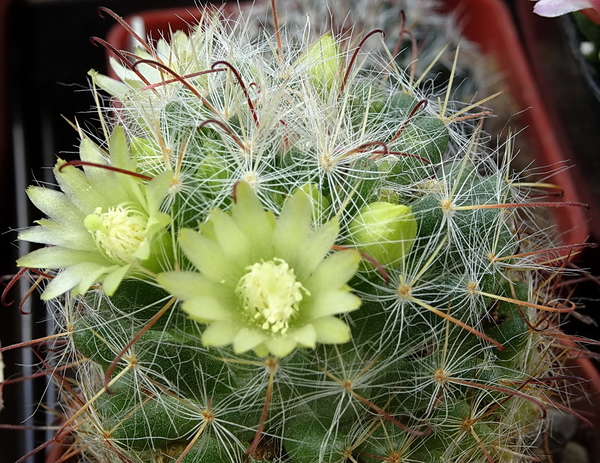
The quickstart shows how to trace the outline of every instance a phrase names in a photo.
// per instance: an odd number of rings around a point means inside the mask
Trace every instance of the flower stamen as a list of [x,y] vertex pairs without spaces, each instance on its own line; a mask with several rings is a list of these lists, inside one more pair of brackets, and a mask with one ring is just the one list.
[[284,260],[277,258],[272,260],[254,264],[247,267],[248,272],[240,279],[235,292],[240,296],[245,311],[254,319],[261,323],[261,329],[275,333],[285,334],[289,328],[289,322],[299,313],[299,304],[303,298],[303,292],[308,295],[309,293],[296,278],[294,271]]
[[132,256],[136,252],[143,241],[144,241],[148,218],[145,214],[126,202],[114,207],[110,207],[106,212],[102,212],[102,207],[97,207],[93,214],[89,214],[85,219],[84,223],[86,228],[90,231],[99,248],[103,250],[110,259],[117,261],[121,261]]

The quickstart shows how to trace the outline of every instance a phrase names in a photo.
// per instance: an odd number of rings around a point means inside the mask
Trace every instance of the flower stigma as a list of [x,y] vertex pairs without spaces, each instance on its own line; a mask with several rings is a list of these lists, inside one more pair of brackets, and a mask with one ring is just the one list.
[[272,260],[254,264],[246,267],[247,273],[239,280],[236,291],[241,299],[245,311],[253,318],[262,323],[261,328],[276,333],[285,334],[289,328],[289,322],[299,311],[299,304],[303,298],[303,292],[307,295],[311,294],[297,280],[293,269],[283,259],[276,258]]
[[118,261],[122,261],[132,256],[138,249],[144,240],[148,219],[146,215],[130,204],[122,203],[115,207],[109,207],[107,211],[103,213],[101,207],[96,208],[93,214],[89,214],[84,221],[85,226],[92,235],[98,247],[102,249],[111,260]]

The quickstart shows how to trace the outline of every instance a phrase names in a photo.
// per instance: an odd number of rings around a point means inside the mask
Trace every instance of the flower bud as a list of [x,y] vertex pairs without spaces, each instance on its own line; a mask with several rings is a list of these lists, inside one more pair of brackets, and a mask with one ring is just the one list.
[[340,73],[343,65],[343,55],[338,43],[335,40],[331,33],[327,33],[309,47],[309,49],[298,59],[297,64],[308,66],[308,70],[312,81],[316,87],[330,89],[333,83]]
[[349,224],[350,240],[360,251],[375,259],[379,264],[384,265],[396,264],[410,252],[417,232],[417,223],[409,206],[394,204],[386,202],[374,202],[363,207]]

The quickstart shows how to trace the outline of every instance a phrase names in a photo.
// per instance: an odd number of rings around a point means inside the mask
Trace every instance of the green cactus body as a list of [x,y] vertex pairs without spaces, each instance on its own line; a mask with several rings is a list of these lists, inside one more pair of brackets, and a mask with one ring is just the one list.
[[[468,122],[441,117],[436,96],[426,94],[395,66],[383,72],[368,67],[374,57],[331,34],[312,42],[290,29],[280,49],[274,37],[250,39],[243,18],[226,22],[209,13],[189,37],[178,31],[171,46],[164,39],[138,57],[148,60],[131,71],[114,62],[122,82],[92,73],[95,83],[120,101],[116,120],[108,157],[86,137],[81,150],[123,170],[117,174],[92,165],[61,193],[36,190],[34,200],[48,216],[20,238],[52,245],[46,259],[25,258],[26,266],[54,269],[59,276],[75,265],[101,268],[78,286],[61,285],[63,296],[51,292],[59,317],[72,334],[67,352],[78,360],[76,395],[86,402],[71,423],[83,452],[91,461],[214,463],[252,461],[292,463],[375,462],[510,462],[526,456],[549,399],[550,386],[531,379],[548,376],[555,366],[544,331],[534,327],[558,306],[547,307],[539,270],[552,274],[556,267],[542,265],[533,252],[546,232],[521,224],[528,216],[514,212],[514,203],[527,204],[529,191],[517,186],[506,158],[486,148]],[[54,241],[56,231],[94,212],[96,198],[86,193],[99,174],[108,174],[158,225],[144,236],[154,267],[124,255],[111,269],[118,277],[107,290],[105,262],[82,225],[77,225],[86,243]],[[93,228],[109,235],[115,227],[97,217]],[[74,219],[63,212],[77,207],[83,211]],[[62,252],[69,262],[55,265]],[[118,233],[129,236],[126,223]]]

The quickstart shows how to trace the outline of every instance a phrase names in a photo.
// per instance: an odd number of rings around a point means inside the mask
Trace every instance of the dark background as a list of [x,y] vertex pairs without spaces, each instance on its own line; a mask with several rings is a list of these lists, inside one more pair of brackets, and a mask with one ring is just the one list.
[[[91,68],[106,74],[106,57],[104,49],[95,46],[88,40],[92,36],[104,37],[115,21],[107,17],[101,18],[97,12],[98,6],[107,6],[123,16],[142,10],[164,7],[185,6],[195,7],[191,0],[0,0],[0,199],[0,231],[13,230],[0,235],[0,275],[14,275],[17,254],[15,229],[28,223],[28,205],[23,194],[24,188],[34,180],[52,183],[51,169],[41,166],[54,166],[56,153],[68,157],[67,153],[76,151],[77,135],[62,116],[72,121],[75,117],[85,126],[87,121],[93,123],[95,116],[90,110],[93,103],[86,72]],[[551,96],[543,89],[544,101],[555,124],[563,130],[561,141],[575,155],[573,161],[581,166],[579,170],[581,190],[592,205],[600,201],[600,103],[584,93],[573,96],[573,90],[585,88],[585,78],[577,70],[575,58],[569,57],[568,40],[560,31],[560,20],[534,18],[540,30],[530,24],[524,25],[518,12],[524,5],[530,11],[534,4],[528,0],[506,1],[516,18],[532,62],[539,60],[535,70],[540,81],[559,90]],[[34,312],[26,317],[20,314],[15,303],[10,307],[0,307],[0,340],[4,346],[20,341],[24,335],[33,338],[44,335],[47,329],[43,306],[26,307]],[[8,385],[4,389],[6,409],[0,415],[0,424],[21,424],[35,408],[34,397],[41,397],[47,383],[43,380]],[[0,463],[11,463],[48,438],[52,432],[0,428]],[[594,318],[599,296],[599,286],[592,281],[579,285],[576,296],[589,307],[583,314]],[[6,378],[22,375],[17,365],[31,361],[31,350],[26,348],[5,352]],[[600,252],[590,249],[585,251],[576,261],[579,265],[591,268],[593,274],[600,275]],[[600,219],[597,207],[593,206],[589,212],[592,243],[600,241]],[[567,329],[600,339],[595,326],[572,320]],[[37,414],[35,420],[26,421],[26,427],[53,424],[46,414]],[[42,451],[35,461],[44,461]],[[23,410],[23,404],[29,401],[29,408]]]

